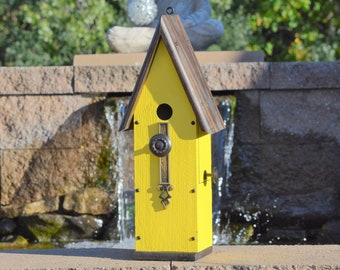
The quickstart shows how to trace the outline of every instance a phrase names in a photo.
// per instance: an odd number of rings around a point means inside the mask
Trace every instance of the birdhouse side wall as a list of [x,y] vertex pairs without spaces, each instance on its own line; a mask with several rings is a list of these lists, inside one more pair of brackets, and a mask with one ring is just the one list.
[[197,131],[199,135],[197,141],[197,170],[198,174],[197,177],[198,181],[197,190],[197,219],[198,241],[198,249],[202,250],[208,247],[212,246],[212,238],[213,234],[212,221],[212,177],[204,178],[205,171],[210,174],[212,165],[211,135],[201,131],[199,128]]

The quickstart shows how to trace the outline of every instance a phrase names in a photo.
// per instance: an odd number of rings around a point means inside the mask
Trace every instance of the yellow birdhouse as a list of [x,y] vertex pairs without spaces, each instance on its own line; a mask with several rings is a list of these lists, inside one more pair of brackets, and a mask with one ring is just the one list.
[[135,229],[136,247],[135,258],[140,259],[169,260],[195,260],[211,252],[212,246],[212,190],[210,178],[211,174],[211,134],[224,129],[224,124],[201,70],[195,54],[179,17],[175,15],[163,15],[157,28],[135,87],[125,116],[119,130],[134,129],[134,170],[135,192]]

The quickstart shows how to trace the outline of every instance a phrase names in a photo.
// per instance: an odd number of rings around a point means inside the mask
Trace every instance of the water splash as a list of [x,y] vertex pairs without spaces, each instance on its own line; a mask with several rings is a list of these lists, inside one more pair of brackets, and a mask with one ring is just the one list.
[[[225,100],[221,101],[218,106],[226,128],[213,136],[213,153],[212,164],[217,170],[219,176],[213,190],[213,228],[214,232],[213,239],[213,245],[220,245],[230,243],[232,236],[227,230],[230,222],[223,213],[224,213],[223,205],[226,199],[231,197],[229,186],[229,182],[231,175],[230,167],[232,150],[234,141],[234,111],[236,104],[236,98],[233,96],[227,96]],[[222,221],[223,217],[227,220]]]

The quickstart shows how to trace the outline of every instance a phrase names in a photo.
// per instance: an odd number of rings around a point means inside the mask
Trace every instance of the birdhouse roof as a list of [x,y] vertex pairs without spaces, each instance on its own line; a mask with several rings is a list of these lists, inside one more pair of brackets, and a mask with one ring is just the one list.
[[160,41],[162,39],[168,51],[178,75],[195,114],[201,129],[205,132],[211,134],[215,133],[225,128],[222,118],[214,101],[211,92],[203,75],[200,66],[185,30],[178,15],[163,15],[156,30],[139,76],[132,94],[130,102],[120,127],[120,131],[130,129],[134,126],[132,124],[134,111],[143,86],[148,74]]

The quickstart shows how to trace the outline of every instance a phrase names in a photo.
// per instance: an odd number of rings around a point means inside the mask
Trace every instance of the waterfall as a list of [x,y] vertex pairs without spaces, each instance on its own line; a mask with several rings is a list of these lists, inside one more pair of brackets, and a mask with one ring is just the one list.
[[230,167],[231,161],[231,157],[234,139],[234,111],[236,103],[236,100],[234,96],[228,96],[225,100],[221,101],[218,106],[220,112],[226,127],[225,129],[213,135],[213,156],[212,161],[213,167],[218,171],[218,178],[213,188],[213,244],[216,245],[228,244],[232,238],[231,234],[227,232],[228,226],[228,220],[221,221],[227,218],[224,214],[223,204],[225,200],[231,197],[229,186],[229,182],[231,175]]
[[124,177],[126,174],[124,167],[124,157],[127,150],[126,146],[127,142],[126,138],[124,133],[120,133],[118,132],[120,124],[124,116],[125,110],[125,106],[123,100],[113,102],[114,106],[112,106],[112,100],[108,106],[105,106],[105,115],[108,122],[112,131],[112,151],[116,158],[116,162],[111,165],[115,167],[114,168],[112,178],[114,180],[116,180],[116,189],[118,209],[117,229],[117,233],[119,238],[120,243],[127,241],[134,236],[134,216],[133,211],[130,206],[134,203],[130,193],[134,194],[130,190],[126,183],[126,179]]

